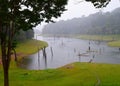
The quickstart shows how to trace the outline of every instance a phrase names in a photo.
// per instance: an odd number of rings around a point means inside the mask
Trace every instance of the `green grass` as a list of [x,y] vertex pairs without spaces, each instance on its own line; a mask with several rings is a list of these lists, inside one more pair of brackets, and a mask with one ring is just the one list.
[[38,51],[38,47],[40,49],[44,47],[44,46],[47,47],[49,45],[47,43],[43,41],[33,40],[28,40],[22,43],[18,43],[16,50],[17,52],[25,54],[32,54]]
[[[47,47],[48,46],[47,42],[35,40],[28,40],[17,44],[16,50],[17,54],[18,57],[21,58],[19,57],[24,57],[31,54],[36,53],[38,50],[38,48],[41,49],[44,47]],[[1,56],[1,48],[0,50],[0,58]]]
[[[120,86],[120,77],[119,79],[120,73],[120,65],[116,64],[105,64],[87,63],[73,63],[57,69],[38,70],[24,70],[16,68],[10,68],[9,77],[10,75],[10,86],[94,86],[97,82],[97,78],[101,79],[100,80],[100,85],[98,86]],[[3,86],[3,73],[1,69],[0,70],[0,86]]]
[[120,47],[120,40],[118,41],[109,42],[108,45],[112,47]]

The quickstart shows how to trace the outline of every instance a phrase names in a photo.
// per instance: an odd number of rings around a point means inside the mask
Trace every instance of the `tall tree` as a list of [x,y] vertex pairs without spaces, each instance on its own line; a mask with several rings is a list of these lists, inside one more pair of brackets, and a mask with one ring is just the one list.
[[44,21],[45,22],[51,22],[54,16],[55,18],[60,17],[60,15],[66,10],[65,7],[66,3],[67,5],[67,0],[0,0],[0,43],[2,55],[2,59],[4,74],[4,86],[9,86],[9,79],[8,74],[10,62],[11,56],[11,52],[13,48],[14,44],[13,40],[16,33],[20,30],[26,30],[24,31],[31,29],[37,25]]

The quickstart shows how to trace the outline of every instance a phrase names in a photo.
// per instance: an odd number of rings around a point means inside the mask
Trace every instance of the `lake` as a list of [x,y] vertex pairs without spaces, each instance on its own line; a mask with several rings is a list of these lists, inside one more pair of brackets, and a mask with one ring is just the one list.
[[120,52],[118,48],[115,48],[107,46],[106,42],[93,41],[77,39],[73,38],[59,37],[47,37],[37,36],[37,40],[42,40],[48,42],[49,47],[47,47],[45,53],[46,51],[46,59],[43,55],[43,53],[44,52],[40,51],[38,53],[31,55],[28,57],[22,59],[20,66],[22,68],[33,70],[36,70],[49,68],[57,68],[65,65],[68,64],[75,62],[87,62],[98,63],[102,63],[119,64],[120,62]]

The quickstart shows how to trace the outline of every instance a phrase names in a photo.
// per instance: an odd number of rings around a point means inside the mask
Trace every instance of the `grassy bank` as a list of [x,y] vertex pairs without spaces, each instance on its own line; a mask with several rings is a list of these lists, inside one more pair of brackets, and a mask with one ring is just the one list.
[[112,47],[120,47],[120,35],[76,35],[78,36],[74,36],[74,37],[82,39],[91,40],[100,41],[104,41],[108,42],[108,45]]
[[49,45],[47,43],[43,41],[33,40],[28,40],[22,43],[20,43],[17,45],[16,52],[18,52],[18,55],[27,55],[35,53],[39,50],[37,49],[43,49],[41,48],[46,47]]
[[78,38],[90,40],[103,41],[109,41],[120,40],[120,35],[77,35],[74,37]]
[[[44,47],[47,47],[49,45],[47,43],[43,41],[33,40],[28,40],[21,43],[18,43],[16,49],[18,59],[19,58],[24,57],[37,52],[39,48],[40,49]],[[0,54],[1,57],[1,53]],[[1,52],[1,49],[0,51]]]
[[107,44],[112,47],[120,47],[120,40],[116,41],[110,42]]
[[[105,64],[87,63],[73,63],[57,69],[39,70],[24,70],[16,68],[11,68],[9,73],[10,75],[10,86],[95,86],[95,84],[99,84],[99,86],[120,86],[120,77],[119,79],[120,73],[120,65],[114,64]],[[3,73],[0,68],[0,86],[3,86]]]

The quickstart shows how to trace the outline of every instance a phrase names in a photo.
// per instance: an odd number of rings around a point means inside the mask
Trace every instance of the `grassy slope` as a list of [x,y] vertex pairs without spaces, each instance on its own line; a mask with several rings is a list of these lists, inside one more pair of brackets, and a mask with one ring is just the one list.
[[[119,79],[120,73],[120,65],[114,64],[115,65],[109,64],[105,64],[87,63],[74,63],[57,69],[39,70],[24,70],[16,68],[11,68],[10,71],[10,86],[94,86],[97,82],[99,78],[100,81],[100,85],[98,86],[120,86],[120,77]],[[0,86],[3,86],[3,79],[1,69],[0,70]]]

